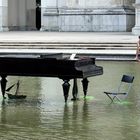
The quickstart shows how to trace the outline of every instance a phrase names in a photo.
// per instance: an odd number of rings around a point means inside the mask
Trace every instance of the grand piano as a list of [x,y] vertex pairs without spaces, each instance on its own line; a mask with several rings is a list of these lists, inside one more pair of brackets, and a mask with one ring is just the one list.
[[0,56],[0,66],[1,86],[1,90],[3,98],[5,98],[6,86],[7,81],[6,77],[9,76],[26,76],[47,77],[57,77],[63,80],[63,84],[62,84],[65,102],[67,102],[69,91],[70,86],[69,82],[72,78],[73,80],[73,90],[72,94],[73,96],[73,100],[77,100],[77,91],[78,93],[77,86],[77,78],[81,78],[83,87],[84,95],[86,97],[88,85],[88,79],[86,78],[93,76],[102,75],[103,73],[103,68],[100,66],[96,66],[95,62],[95,58],[84,57],[80,58],[69,59],[68,57],[64,57],[64,55],[62,54],[3,54],[1,55]]

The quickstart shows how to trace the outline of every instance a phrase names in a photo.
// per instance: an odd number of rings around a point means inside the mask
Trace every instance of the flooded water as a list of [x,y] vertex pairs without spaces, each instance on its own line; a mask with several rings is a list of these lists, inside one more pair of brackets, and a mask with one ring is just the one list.
[[[75,102],[71,101],[72,96],[71,93],[71,88],[70,91],[69,96],[67,104],[65,104],[63,95],[62,86],[62,80],[55,78],[47,78],[25,77],[8,77],[8,86],[20,80],[20,93],[27,95],[27,99],[18,101],[6,99],[3,103],[2,96],[0,96],[0,140],[16,140],[59,140],[57,139],[66,140],[132,140],[140,140],[140,63],[136,62],[114,62],[108,61],[104,62],[100,61],[95,63],[104,67],[104,74],[100,76],[89,78],[89,82],[88,95],[86,100],[83,99],[83,93],[81,84],[81,80],[78,80],[79,100]],[[114,89],[118,85],[121,78],[122,74],[129,74],[135,76],[134,84],[126,101],[121,103],[116,103],[110,104],[110,100],[107,96],[103,94],[103,91]],[[11,94],[15,92],[14,87],[11,91]]]

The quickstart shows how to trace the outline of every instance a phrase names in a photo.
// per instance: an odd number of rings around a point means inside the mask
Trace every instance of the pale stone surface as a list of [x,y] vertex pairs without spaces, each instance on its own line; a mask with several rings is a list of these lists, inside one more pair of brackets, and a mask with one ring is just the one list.
[[[43,21],[47,21],[47,22],[43,22],[44,30],[48,30],[47,29],[51,30],[59,29],[56,31],[131,31],[131,29],[134,25],[134,9],[132,6],[132,2],[133,4],[134,0],[107,0],[109,1],[103,0],[97,0],[99,1],[91,0],[68,0],[64,2],[64,0],[63,1],[63,2],[59,0],[57,1],[54,0],[50,2],[51,1],[47,0],[48,2],[46,9],[43,14]],[[59,20],[52,20],[53,18],[57,19]],[[49,19],[50,20],[49,25],[48,23],[47,25]],[[58,4],[56,8],[55,9],[56,4]],[[52,18],[49,17],[51,16]]]
[[140,2],[140,0],[136,0],[136,2],[134,3],[139,4]]
[[27,30],[35,30],[36,28],[36,4],[35,0],[26,0],[25,3],[26,4],[25,7],[25,13],[26,13],[25,17],[26,19],[25,18],[26,22],[25,23],[27,27]]
[[136,3],[134,4],[135,10],[135,16],[136,14],[135,21],[135,26],[132,30],[132,33],[138,35],[140,35],[140,0],[136,0]]
[[2,31],[2,0],[0,0],[0,31]]
[[8,1],[6,0],[0,0],[0,14],[1,12],[0,21],[0,31],[8,31],[8,23],[7,19],[8,13],[7,14],[8,10],[7,12],[8,8],[7,10],[8,5]]
[[[132,27],[134,27],[135,21],[134,22],[135,15],[134,8],[132,5],[135,1],[135,0],[41,0],[41,30],[50,31],[131,31]],[[36,4],[35,0],[0,0],[0,28],[4,28],[4,26],[7,27],[7,18],[8,20],[8,25],[10,30],[20,29],[21,30],[25,30],[29,29],[30,30],[35,29],[35,24],[36,17],[35,12]],[[136,19],[136,24],[134,29],[138,28],[139,21],[137,17]],[[139,3],[139,0],[136,0],[136,5],[137,4]],[[139,15],[137,11],[137,15]],[[8,10],[8,15],[7,13]]]
[[10,30],[28,30],[28,29],[30,30],[35,29],[35,23],[36,17],[35,12],[36,4],[34,0],[9,0],[8,3],[8,25]]

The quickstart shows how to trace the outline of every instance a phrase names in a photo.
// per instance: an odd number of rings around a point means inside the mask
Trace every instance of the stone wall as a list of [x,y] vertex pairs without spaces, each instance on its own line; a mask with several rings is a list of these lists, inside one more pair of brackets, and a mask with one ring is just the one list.
[[131,5],[136,1],[134,0],[84,0],[42,0],[42,2],[45,1],[42,5],[42,30],[53,31],[131,31],[132,28],[135,24],[135,16],[134,7]]
[[[41,0],[41,30],[48,31],[94,31],[119,31],[117,32],[124,31],[131,31],[133,27],[133,32],[138,29],[139,33],[139,18],[136,18],[136,27],[135,24],[135,10],[136,7],[136,17],[139,17],[139,0],[136,0],[136,5],[135,8],[131,5],[135,4],[135,0]],[[0,31],[5,31],[9,29],[12,30],[32,30],[36,28],[36,10],[35,12],[36,4],[36,0],[0,0]]]

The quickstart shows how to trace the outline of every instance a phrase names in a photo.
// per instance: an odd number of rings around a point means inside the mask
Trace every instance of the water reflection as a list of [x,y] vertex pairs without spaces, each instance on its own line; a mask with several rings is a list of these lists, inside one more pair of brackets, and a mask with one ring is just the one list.
[[[139,133],[140,129],[140,93],[139,95],[140,87],[139,85],[140,81],[140,77],[139,72],[140,68],[140,64],[136,62],[98,62],[98,65],[102,65],[104,68],[104,75],[100,76],[96,76],[89,79],[89,83],[88,96],[91,98],[83,99],[83,91],[81,83],[81,80],[78,80],[79,101],[73,102],[70,100],[72,96],[72,86],[70,87],[70,91],[69,98],[67,104],[64,103],[64,100],[62,86],[63,81],[59,79],[55,78],[48,78],[12,77],[8,77],[8,85],[9,85],[19,80],[21,81],[20,90],[21,94],[27,95],[27,99],[20,101],[11,100],[6,99],[4,103],[0,95],[0,103],[1,101],[0,110],[0,139],[9,140],[13,140],[18,139],[22,140],[27,139],[27,140],[31,139],[36,140],[36,139],[43,140],[55,140],[59,139],[66,140],[64,139],[80,140],[78,139],[85,140],[103,140],[123,140],[125,139],[130,140],[135,139],[139,139],[140,135]],[[118,103],[110,104],[110,100],[103,93],[103,91],[116,88],[116,86],[119,82],[123,74],[129,74],[135,76],[134,84],[126,102],[122,103],[123,104]],[[11,93],[14,93],[15,89],[12,89]]]

